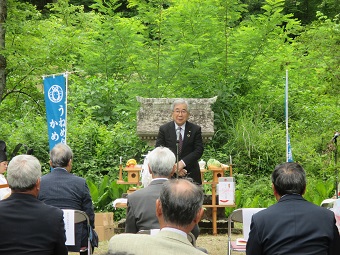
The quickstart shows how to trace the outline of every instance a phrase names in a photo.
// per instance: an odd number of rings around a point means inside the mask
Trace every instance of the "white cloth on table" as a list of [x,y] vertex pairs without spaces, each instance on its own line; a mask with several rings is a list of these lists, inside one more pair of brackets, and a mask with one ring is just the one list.
[[116,199],[112,202],[113,204],[114,209],[116,209],[116,204],[119,203],[127,204],[127,198],[120,198]]

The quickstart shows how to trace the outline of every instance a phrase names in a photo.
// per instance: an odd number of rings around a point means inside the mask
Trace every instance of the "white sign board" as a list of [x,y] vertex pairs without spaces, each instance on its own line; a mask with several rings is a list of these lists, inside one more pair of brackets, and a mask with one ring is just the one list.
[[219,177],[218,180],[219,181],[218,186],[218,204],[221,205],[233,205],[235,202],[235,182],[233,181],[233,177]]

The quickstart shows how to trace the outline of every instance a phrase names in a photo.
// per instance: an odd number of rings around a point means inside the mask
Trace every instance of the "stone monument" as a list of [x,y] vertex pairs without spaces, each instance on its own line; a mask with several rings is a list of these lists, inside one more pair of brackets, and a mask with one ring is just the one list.
[[[159,127],[164,124],[172,120],[171,113],[171,105],[176,98],[149,98],[137,97],[137,101],[141,104],[140,108],[137,114],[137,133],[139,137],[147,142],[150,146],[154,146],[157,138]],[[217,96],[210,98],[183,98],[188,101],[190,112],[189,121],[202,127],[202,136],[204,142],[211,140],[214,133],[214,113],[211,108],[211,105],[216,102]]]

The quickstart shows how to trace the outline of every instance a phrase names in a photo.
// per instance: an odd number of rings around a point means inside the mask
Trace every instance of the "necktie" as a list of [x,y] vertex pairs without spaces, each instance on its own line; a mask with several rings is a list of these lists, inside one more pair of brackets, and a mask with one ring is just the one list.
[[181,153],[183,141],[182,137],[182,133],[181,132],[182,128],[180,127],[179,126],[180,135],[179,133],[179,137],[178,152],[179,156]]

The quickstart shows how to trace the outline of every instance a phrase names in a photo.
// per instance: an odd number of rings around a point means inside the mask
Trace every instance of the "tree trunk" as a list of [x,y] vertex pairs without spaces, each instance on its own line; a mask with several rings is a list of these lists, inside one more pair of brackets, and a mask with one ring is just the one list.
[[[5,23],[7,16],[7,0],[0,0],[0,48],[1,50],[5,49]],[[5,90],[6,84],[6,60],[4,56],[0,54],[0,104]]]

